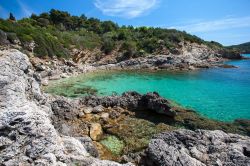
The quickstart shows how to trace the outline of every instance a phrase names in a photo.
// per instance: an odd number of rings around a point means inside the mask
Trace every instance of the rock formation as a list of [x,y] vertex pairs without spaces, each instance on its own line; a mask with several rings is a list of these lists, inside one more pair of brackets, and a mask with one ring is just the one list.
[[[148,110],[166,115],[171,118],[176,116],[175,111],[168,100],[161,97],[156,93],[150,93],[143,95],[133,92],[127,92],[120,96],[115,95],[106,97],[89,96],[81,99],[72,100],[67,98],[43,94],[40,90],[39,81],[43,81],[43,77],[40,76],[41,72],[46,70],[46,66],[34,67],[39,73],[34,71],[28,57],[17,50],[5,50],[0,52],[0,164],[9,166],[18,165],[86,165],[115,166],[120,164],[115,162],[98,159],[99,154],[88,134],[92,135],[93,139],[97,141],[105,130],[101,128],[99,121],[89,126],[81,119],[86,114],[92,114],[98,116],[106,123],[105,119],[115,119],[121,114],[111,107],[121,108],[119,107],[135,110]],[[250,138],[248,137],[235,134],[228,134],[218,130],[214,131],[199,130],[195,131],[185,130],[178,130],[171,132],[164,132],[153,137],[144,153],[140,152],[136,155],[131,154],[126,161],[140,160],[143,165],[192,165],[196,166],[211,165],[250,165]],[[81,121],[78,126],[70,125],[71,121]],[[87,133],[78,132],[79,128],[83,131],[86,126]],[[109,112],[105,112],[107,108],[112,110]],[[129,112],[121,111],[125,114],[129,114]],[[69,63],[71,67],[75,66]],[[91,134],[88,131],[92,129]],[[240,123],[245,124],[242,120]],[[140,123],[136,118],[136,122]],[[127,165],[133,165],[129,163]]]
[[154,137],[149,144],[148,148],[146,151],[146,157],[145,165],[150,165],[173,166],[171,165],[180,166],[186,165],[191,166],[197,166],[216,165],[220,166],[225,165],[236,166],[245,166],[250,165],[250,138],[246,136],[242,136],[235,134],[228,134],[218,130],[213,131],[199,130],[194,131],[186,130],[177,130],[179,131],[168,132],[162,133]]
[[85,104],[86,105],[95,106],[102,105],[106,107],[111,107],[118,106],[129,109],[136,110],[151,110],[156,112],[162,114],[172,117],[176,115],[175,111],[171,109],[171,103],[167,100],[159,96],[160,95],[156,92],[152,93],[148,93],[144,95],[142,95],[136,92],[125,92],[120,96],[116,96],[116,95],[104,97],[90,96],[83,98],[81,102]]
[[[109,61],[104,60],[96,61],[95,57],[90,57],[95,59],[89,63],[75,63],[71,60],[60,60],[56,58],[44,60],[35,57],[31,58],[32,65],[34,66],[36,72],[35,78],[44,85],[48,85],[48,80],[54,80],[80,74],[91,71],[102,70],[122,70],[126,69],[131,70],[139,69],[160,70],[193,70],[199,68],[206,68],[220,66],[218,67],[223,67],[220,62],[222,62],[228,59],[242,59],[241,55],[234,52],[223,50],[214,50],[205,45],[201,45],[193,43],[187,43],[182,45],[179,49],[177,54],[165,54],[149,55],[136,58],[132,58],[121,61],[116,61],[116,57],[112,57],[113,61],[107,60]],[[1,36],[1,30],[0,33]]]
[[92,157],[85,147],[84,142],[89,143],[88,141],[80,141],[85,139],[83,138],[76,138],[60,135],[55,129],[51,122],[50,118],[52,114],[51,107],[47,104],[46,99],[40,91],[39,85],[33,77],[34,74],[27,56],[16,50],[0,51],[0,163],[3,165],[72,165],[119,165],[118,163],[107,161],[103,161]]

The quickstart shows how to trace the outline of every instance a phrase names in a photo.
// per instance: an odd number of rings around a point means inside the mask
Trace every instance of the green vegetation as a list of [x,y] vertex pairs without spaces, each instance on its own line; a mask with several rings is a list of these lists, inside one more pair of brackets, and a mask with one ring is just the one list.
[[250,42],[246,42],[248,43],[239,44],[239,45],[230,46],[229,48],[231,49],[235,49],[240,50],[241,53],[250,53]]
[[[221,45],[215,42],[207,42],[201,39],[196,36],[172,29],[167,29],[147,27],[119,26],[111,21],[101,21],[95,18],[88,18],[84,15],[78,16],[72,16],[67,12],[52,9],[49,13],[43,13],[39,15],[32,14],[31,18],[26,18],[16,21],[14,16],[10,13],[10,18],[6,20],[0,18],[0,29],[8,34],[11,34],[9,38],[17,37],[21,42],[22,45],[25,50],[30,50],[29,45],[31,41],[35,42],[34,54],[39,57],[63,57],[65,58],[70,57],[70,51],[74,48],[90,50],[97,49],[101,51],[103,56],[110,54],[117,54],[118,61],[133,57],[144,56],[148,54],[152,54],[157,53],[157,50],[167,49],[170,52],[174,52],[176,48],[180,47],[179,42],[192,42],[200,44],[205,44],[211,47],[221,47]],[[12,43],[13,43],[13,40],[8,40]]]
[[10,12],[9,19],[9,20],[16,21],[16,20],[13,14],[11,13]]
[[124,147],[124,145],[123,141],[119,140],[117,137],[113,136],[108,136],[108,137],[101,141],[101,145],[102,144],[110,150],[113,154],[117,155],[121,154],[122,151]]
[[115,135],[121,139],[124,143],[123,153],[126,154],[132,152],[137,152],[147,147],[148,144],[153,135],[160,133],[164,131],[170,131],[175,129],[174,127],[161,123],[157,124],[157,125],[145,119],[135,118],[125,117],[127,118],[122,119],[115,125],[110,128],[109,127],[106,131],[108,134]]

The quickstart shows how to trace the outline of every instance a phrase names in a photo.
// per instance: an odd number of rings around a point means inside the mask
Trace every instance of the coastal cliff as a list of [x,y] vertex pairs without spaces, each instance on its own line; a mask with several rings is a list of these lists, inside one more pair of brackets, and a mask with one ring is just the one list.
[[[246,136],[242,136],[235,134],[226,134],[221,131],[199,131],[193,132],[188,130],[172,131],[178,128],[167,123],[167,122],[182,123],[187,123],[186,127],[193,121],[190,117],[197,117],[194,113],[172,105],[170,101],[161,97],[156,93],[150,93],[145,95],[141,95],[135,92],[131,93],[126,93],[122,96],[99,97],[93,96],[73,100],[62,97],[49,95],[41,92],[39,82],[44,80],[38,76],[37,71],[43,71],[44,67],[33,66],[28,57],[28,56],[16,50],[2,50],[0,53],[0,106],[0,163],[4,165],[114,165],[121,165],[116,162],[98,159],[98,155],[105,159],[105,154],[110,152],[105,151],[98,141],[104,133],[108,134],[119,135],[119,139],[109,138],[118,142],[125,142],[125,146],[124,151],[130,152],[123,156],[121,161],[126,162],[132,162],[139,165],[146,162],[149,165],[173,165],[170,163],[175,163],[175,165],[182,165],[187,162],[190,165],[219,164],[234,164],[241,163],[241,165],[249,163],[249,154],[250,138]],[[148,120],[153,117],[152,114],[159,119],[163,116],[167,124],[160,124],[156,125]],[[214,126],[233,129],[234,127],[227,124],[219,124],[214,122]],[[170,131],[154,137],[150,142],[147,149],[147,144],[153,135],[164,131]],[[205,163],[203,157],[198,155],[206,151],[207,155]],[[229,158],[221,158],[217,155],[222,153]],[[119,148],[115,146],[115,150],[111,148],[116,153]],[[138,153],[131,153],[131,150],[137,150]],[[196,123],[196,127],[201,128],[202,124],[198,125]],[[77,67],[69,65],[68,69]],[[133,128],[133,126],[140,126],[142,128]],[[170,151],[177,152],[174,156]],[[189,115],[186,120],[181,119]],[[221,149],[215,148],[219,144]],[[182,149],[183,145],[183,150],[176,151],[175,149]],[[138,117],[144,117],[144,119],[138,119]],[[130,123],[132,126],[125,126]],[[72,63],[65,62],[67,65]],[[203,149],[200,149],[202,143]],[[130,163],[126,165],[134,165]],[[196,118],[200,120],[203,118]]]

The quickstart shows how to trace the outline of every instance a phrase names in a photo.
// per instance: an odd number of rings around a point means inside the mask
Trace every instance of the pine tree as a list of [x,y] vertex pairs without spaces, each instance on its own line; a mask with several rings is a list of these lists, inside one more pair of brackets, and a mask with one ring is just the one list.
[[9,20],[16,21],[16,19],[12,13],[10,13],[9,16]]

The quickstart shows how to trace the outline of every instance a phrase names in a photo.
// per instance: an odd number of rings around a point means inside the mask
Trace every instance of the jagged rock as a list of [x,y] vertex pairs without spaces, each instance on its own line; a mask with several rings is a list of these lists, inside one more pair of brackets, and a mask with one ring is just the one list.
[[28,42],[29,41],[25,42],[22,43],[24,48],[27,49],[27,50],[32,52],[32,54],[34,49],[36,45],[37,44],[33,41],[30,41]]
[[41,64],[38,64],[34,65],[34,67],[35,68],[37,72],[45,71],[46,69],[47,68],[43,65]]
[[76,67],[77,66],[73,61],[69,60],[64,60],[64,63],[68,66],[72,67]]
[[92,107],[85,107],[82,109],[85,114],[89,114],[92,113],[93,109]]
[[51,80],[59,80],[61,78],[60,75],[55,75],[48,78]]
[[9,44],[9,42],[7,38],[7,34],[3,31],[0,29],[0,44],[2,45]]
[[81,118],[85,116],[86,115],[82,112],[81,111],[78,115],[79,118]]
[[36,73],[34,73],[33,76],[38,83],[41,83],[42,81],[42,79],[40,75]]
[[107,120],[109,119],[109,113],[102,113],[101,116],[102,119]]
[[99,105],[103,105],[105,107],[112,107],[119,106],[125,108],[136,110],[137,109],[148,110],[152,110],[158,113],[167,115],[168,116],[173,117],[177,114],[171,108],[170,103],[169,101],[159,96],[159,94],[155,92],[153,93],[148,93],[144,95],[142,95],[136,92],[126,92],[121,95],[123,96],[109,96],[105,97],[89,96],[83,98],[81,102],[86,105],[88,105],[94,107]]
[[[101,105],[105,107],[120,107],[132,109],[147,109],[173,117],[175,116],[175,112],[171,110],[171,105],[169,101],[160,97],[157,93],[150,93],[143,95],[133,92],[128,92],[120,96],[99,97],[93,96],[87,97],[81,100],[72,100],[64,98],[55,98],[52,100],[47,96],[41,93],[39,85],[37,81],[34,77],[34,72],[27,56],[16,50],[0,51],[0,164],[5,165],[104,165],[114,166],[120,164],[114,162],[99,160],[91,156],[98,156],[90,139],[83,137],[80,133],[76,136],[74,132],[75,128],[68,123],[62,123],[68,121],[75,121],[81,112],[78,111],[83,104],[93,107]],[[154,137],[145,153],[144,165],[246,165],[250,165],[249,157],[250,152],[249,137],[242,136],[234,134],[227,134],[221,131],[211,131],[199,130],[195,131],[183,130],[167,133],[163,133]],[[102,130],[100,124],[92,125],[91,139],[97,140],[102,136]],[[187,61],[182,59],[180,63],[195,63],[192,58]],[[141,156],[131,156],[131,161],[135,158],[142,161]],[[152,65],[155,61],[149,58],[146,62]],[[140,65],[141,63],[135,60],[130,65]],[[116,117],[120,115],[111,112],[110,117]],[[169,59],[166,63],[178,63],[173,62]],[[192,51],[200,48],[191,48]],[[54,66],[59,66],[55,62]],[[56,127],[57,124],[62,127]],[[129,161],[130,157],[125,160]],[[237,122],[245,124],[245,122]]]
[[[50,107],[46,101],[47,98],[41,94],[39,85],[30,72],[31,65],[27,56],[16,50],[5,50],[0,52],[0,161],[1,165],[64,165],[121,165],[117,163],[109,161],[104,161],[91,157],[84,145],[78,139],[67,136],[60,136],[52,124],[49,113],[52,112]],[[60,114],[60,110],[56,110],[62,108],[63,112],[67,112],[71,105],[64,102],[58,101],[53,104],[54,111]]]
[[90,127],[90,136],[92,139],[92,140],[96,141],[100,139],[103,133],[101,125],[98,123],[92,123]]
[[139,106],[143,109],[147,109],[156,111],[157,113],[164,114],[168,116],[174,117],[176,114],[175,112],[171,110],[171,107],[169,102],[165,99],[161,97],[160,97],[158,93],[154,92],[155,93],[147,93],[147,94],[142,96],[139,102]]
[[59,99],[52,102],[51,105],[52,111],[53,111],[55,116],[60,119],[64,119],[67,120],[71,119],[71,120],[76,118],[79,113],[78,109],[77,108],[77,103],[72,102],[69,100],[65,98],[61,99]]
[[90,154],[94,157],[99,157],[98,151],[94,144],[93,143],[90,137],[86,136],[82,137],[77,137],[77,138],[83,145],[89,154]]
[[69,76],[67,74],[63,73],[59,76],[62,78],[68,78]]
[[41,82],[41,85],[46,86],[48,86],[49,83],[47,79],[43,79]]
[[122,162],[132,162],[136,164],[137,165],[147,165],[141,161],[146,161],[142,159],[145,157],[146,157],[145,154],[145,152],[143,151],[140,152],[133,153],[129,153],[127,154],[122,156]]
[[168,132],[162,133],[156,136],[152,139],[146,152],[145,163],[150,166],[153,165],[171,166],[173,165],[180,166],[184,165],[195,166],[218,165],[232,165],[243,166],[250,165],[249,149],[250,147],[250,138],[246,136],[243,136],[235,134],[227,134],[222,131],[217,130],[215,131],[198,130],[194,131],[186,130],[176,130],[178,131]]
[[7,33],[7,38],[9,41],[10,42],[13,44],[20,45],[21,45],[21,42],[17,36],[16,33],[9,33],[11,32]]
[[101,105],[94,107],[92,111],[94,113],[99,113],[104,111],[104,107]]

